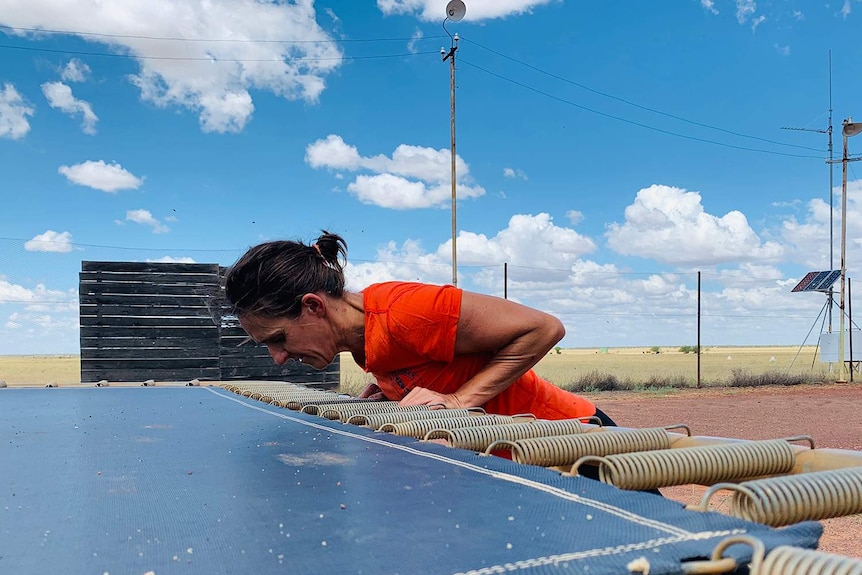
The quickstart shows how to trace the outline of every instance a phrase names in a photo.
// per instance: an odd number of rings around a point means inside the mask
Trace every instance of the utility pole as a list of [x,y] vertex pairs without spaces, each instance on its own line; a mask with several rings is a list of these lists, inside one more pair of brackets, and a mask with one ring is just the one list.
[[449,60],[450,76],[450,129],[451,143],[450,147],[451,155],[451,209],[452,241],[452,285],[457,286],[457,230],[456,207],[457,202],[456,175],[456,143],[455,98],[456,89],[455,78],[455,55],[458,48],[458,37],[457,32],[453,37],[446,29],[445,24],[447,20],[454,22],[460,21],[466,13],[466,8],[462,0],[450,0],[446,7],[447,15],[443,22],[444,31],[450,36],[451,44],[448,52],[443,48],[441,48],[442,61]]
[[[847,206],[847,163],[854,161],[861,161],[862,157],[850,158],[848,152],[848,139],[862,132],[862,123],[852,123],[853,118],[849,117],[843,121],[842,135],[843,139],[842,169],[842,205],[841,216],[842,220],[841,229],[840,281],[839,322],[839,357],[841,363],[838,382],[846,382],[845,373],[846,367],[844,359],[845,355],[844,345],[845,341],[845,301],[846,279],[846,236],[847,216],[846,212]],[[829,162],[837,164],[838,160],[833,160]]]

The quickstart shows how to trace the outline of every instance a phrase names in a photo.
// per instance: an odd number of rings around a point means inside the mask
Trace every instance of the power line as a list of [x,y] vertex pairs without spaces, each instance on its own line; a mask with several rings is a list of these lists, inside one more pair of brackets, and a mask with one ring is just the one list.
[[438,54],[438,51],[415,52],[364,56],[352,56],[322,57],[318,58],[308,57],[266,58],[257,59],[205,57],[157,56],[80,51],[6,45],[0,44],[0,49],[6,49],[85,56],[120,58],[143,60],[190,61],[201,61],[214,63],[269,62],[298,61],[350,61],[405,57]]
[[86,36],[110,38],[189,42],[208,42],[213,43],[217,42],[230,43],[282,43],[295,44],[328,43],[376,42],[393,41],[412,41],[430,39],[445,38],[445,35],[436,35],[419,38],[405,37],[361,38],[354,39],[302,40],[274,39],[242,39],[220,38],[193,38],[114,34],[90,32],[46,29],[5,26],[0,26],[0,30],[11,30],[19,32],[28,32],[61,35]]
[[460,62],[493,76],[516,85],[560,102],[594,114],[665,134],[690,140],[739,150],[770,154],[780,156],[802,158],[823,159],[819,156],[787,153],[735,145],[699,137],[691,136],[656,127],[597,110],[568,100],[491,71],[463,59],[462,57]]
[[195,252],[229,252],[244,251],[247,247],[243,248],[227,249],[203,249],[159,247],[160,248],[147,248],[91,244],[79,243],[69,243],[46,240],[35,240],[19,238],[0,237],[0,241],[24,242],[37,241],[40,243],[51,244],[68,245],[72,247],[84,247],[136,251],[172,251]]
[[642,105],[632,101],[595,89],[562,76],[549,72],[538,67],[490,48],[467,38],[463,39],[481,48],[501,57],[519,64],[547,76],[570,84],[595,94],[624,103],[637,108],[697,126],[714,130],[736,136],[784,146],[792,147],[814,151],[821,151],[819,149],[806,146],[787,143],[742,133],[685,118],[680,116]]

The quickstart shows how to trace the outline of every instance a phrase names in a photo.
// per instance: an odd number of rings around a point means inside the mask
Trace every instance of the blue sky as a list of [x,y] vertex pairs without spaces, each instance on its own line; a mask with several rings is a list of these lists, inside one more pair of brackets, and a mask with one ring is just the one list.
[[[439,52],[457,32],[457,238],[459,287],[502,296],[505,262],[508,297],[557,315],[567,326],[567,347],[686,345],[697,343],[697,271],[701,272],[702,343],[707,346],[815,343],[822,326],[823,294],[789,292],[807,271],[828,269],[840,267],[841,165],[834,166],[830,195],[826,128],[829,123],[830,59],[835,158],[841,158],[841,120],[862,112],[859,32],[862,28],[861,0],[829,2],[726,0],[624,1],[468,0],[465,20],[443,26],[444,0],[300,1],[284,4],[249,0],[131,0],[117,4],[85,0],[0,0],[0,354],[78,352],[77,282],[82,260],[183,261],[229,265],[249,246],[268,239],[314,239],[322,227],[342,234],[349,243],[349,284],[354,290],[385,279],[451,282],[450,119],[449,67]],[[847,270],[851,282],[862,258],[862,164],[848,163]],[[850,154],[862,144],[850,138]]]

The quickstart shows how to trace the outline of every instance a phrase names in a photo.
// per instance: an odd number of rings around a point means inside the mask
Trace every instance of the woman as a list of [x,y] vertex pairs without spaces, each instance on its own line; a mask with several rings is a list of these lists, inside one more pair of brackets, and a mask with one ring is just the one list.
[[346,257],[347,243],[337,235],[325,232],[311,245],[290,241],[272,241],[250,248],[227,273],[225,280],[226,296],[251,340],[266,345],[276,364],[295,360],[323,370],[341,351],[350,351],[358,365],[375,376],[377,383],[367,387],[360,397],[378,397],[399,401],[401,405],[441,404],[449,408],[483,407],[488,413],[512,415],[530,413],[541,419],[564,419],[597,416],[608,426],[614,423],[588,400],[561,389],[538,377],[531,368],[564,336],[562,322],[545,313],[500,298],[464,291],[455,287],[405,282],[376,283],[357,293],[346,291],[342,262]]

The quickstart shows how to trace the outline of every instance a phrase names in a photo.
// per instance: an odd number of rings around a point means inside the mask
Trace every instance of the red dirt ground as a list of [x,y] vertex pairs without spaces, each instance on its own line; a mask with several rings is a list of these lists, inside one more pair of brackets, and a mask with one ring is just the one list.
[[[755,440],[805,435],[812,436],[817,447],[862,450],[862,383],[733,389],[685,390],[660,397],[641,394],[613,392],[589,394],[590,399],[622,427],[649,427],[682,423],[688,424],[693,435],[701,435]],[[818,550],[841,555],[862,558],[862,514],[845,517],[823,520],[824,532]],[[705,488],[696,485],[661,489],[665,496],[686,503],[698,503]]]

